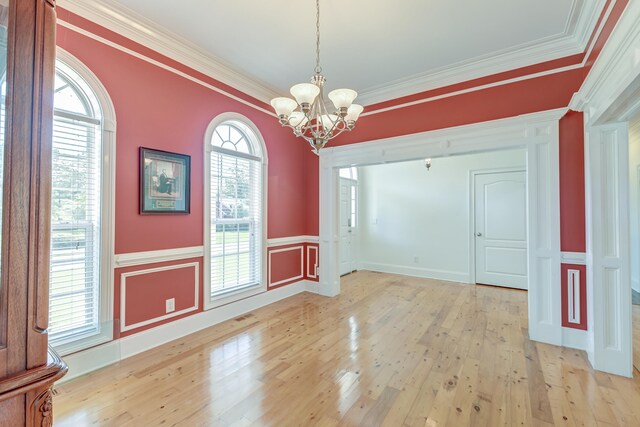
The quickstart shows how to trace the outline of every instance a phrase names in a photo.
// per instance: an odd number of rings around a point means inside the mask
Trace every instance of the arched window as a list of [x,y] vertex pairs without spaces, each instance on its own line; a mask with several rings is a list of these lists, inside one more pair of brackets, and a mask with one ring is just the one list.
[[208,265],[206,269],[209,294],[207,307],[214,306],[266,290],[263,274],[264,266],[263,252],[264,246],[264,220],[263,179],[265,171],[265,158],[259,133],[245,118],[226,115],[213,121],[207,133],[206,150],[208,178],[206,217],[206,232]]
[[56,64],[52,158],[51,229],[49,340],[61,353],[68,353],[111,339],[112,325],[108,323],[110,315],[108,287],[109,267],[108,258],[112,199],[108,199],[111,173],[108,161],[112,132],[107,133],[103,108],[94,89],[86,79],[81,76],[78,69],[58,60]]

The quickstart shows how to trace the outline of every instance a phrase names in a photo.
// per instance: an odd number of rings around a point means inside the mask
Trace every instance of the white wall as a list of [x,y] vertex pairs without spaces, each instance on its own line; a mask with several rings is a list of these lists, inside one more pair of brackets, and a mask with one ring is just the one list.
[[526,154],[524,150],[513,150],[433,159],[431,171],[427,171],[423,161],[416,161],[363,167],[359,169],[359,240],[358,268],[470,283],[472,279],[470,268],[470,218],[471,188],[470,171],[505,168],[526,168]]
[[630,123],[629,138],[629,172],[630,180],[629,184],[630,198],[630,240],[631,246],[630,250],[631,264],[631,281],[633,290],[640,292],[640,190],[639,185],[640,175],[640,116]]

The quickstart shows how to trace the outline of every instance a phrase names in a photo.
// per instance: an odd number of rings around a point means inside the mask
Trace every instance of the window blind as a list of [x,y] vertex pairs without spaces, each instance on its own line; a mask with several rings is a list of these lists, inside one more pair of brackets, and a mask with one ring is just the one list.
[[260,285],[262,266],[261,252],[262,242],[262,166],[261,159],[245,153],[236,153],[230,150],[213,147],[210,156],[210,196],[211,216],[210,220],[211,286],[211,298],[255,286]]
[[98,333],[100,328],[99,308],[100,304],[100,243],[101,157],[100,125],[98,120],[78,114],[56,110],[54,116],[52,158],[52,193],[49,339],[53,345],[62,344],[81,339]]

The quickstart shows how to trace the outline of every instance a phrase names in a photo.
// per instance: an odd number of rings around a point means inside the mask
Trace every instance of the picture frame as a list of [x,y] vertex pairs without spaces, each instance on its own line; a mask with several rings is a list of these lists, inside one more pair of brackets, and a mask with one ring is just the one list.
[[177,153],[143,147],[139,148],[140,188],[140,214],[190,214],[190,171],[191,156]]

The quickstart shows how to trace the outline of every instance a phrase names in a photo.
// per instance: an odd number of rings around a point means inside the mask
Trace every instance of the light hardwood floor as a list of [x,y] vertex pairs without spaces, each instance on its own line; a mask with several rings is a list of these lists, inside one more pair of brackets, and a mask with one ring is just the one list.
[[530,342],[527,337],[526,292],[458,284],[361,271],[343,278],[342,294],[333,300],[310,294],[298,295],[148,352],[58,387],[54,402],[56,426],[239,426],[254,425],[277,426],[404,426],[486,426],[547,425],[640,426],[640,376],[632,380],[592,371],[583,352]]

